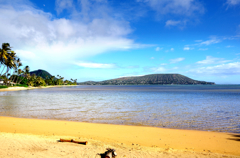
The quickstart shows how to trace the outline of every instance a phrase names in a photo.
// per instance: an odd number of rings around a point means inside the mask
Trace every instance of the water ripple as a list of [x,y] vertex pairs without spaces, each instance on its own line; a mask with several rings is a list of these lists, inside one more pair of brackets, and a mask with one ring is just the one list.
[[190,129],[240,133],[240,86],[234,85],[217,85],[213,86],[83,86],[41,89],[11,92],[0,92],[0,116],[6,116],[37,118],[66,120],[118,124],[149,126]]

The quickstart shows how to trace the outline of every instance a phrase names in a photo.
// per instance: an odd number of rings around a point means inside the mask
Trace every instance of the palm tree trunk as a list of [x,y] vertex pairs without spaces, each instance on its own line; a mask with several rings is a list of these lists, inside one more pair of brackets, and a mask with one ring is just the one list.
[[22,74],[19,74],[17,82],[17,84],[20,84],[20,75]]
[[[9,79],[10,81],[9,80],[10,83],[14,81],[12,81],[13,78],[14,70],[13,68],[11,74],[10,72],[11,76]],[[12,86],[12,85],[11,84],[11,86]]]
[[2,76],[3,71],[6,67],[6,66],[5,64],[0,75]]
[[7,66],[7,70],[3,75],[3,76],[9,72],[9,68]]
[[21,81],[23,81],[23,80],[25,77],[23,74],[23,79],[21,80],[20,80],[18,84],[20,84]]
[[[16,73],[13,79],[13,83],[16,79],[17,75]],[[15,83],[16,85],[16,82]]]
[[18,76],[16,80],[16,84],[18,84],[19,76],[21,74],[16,75]]

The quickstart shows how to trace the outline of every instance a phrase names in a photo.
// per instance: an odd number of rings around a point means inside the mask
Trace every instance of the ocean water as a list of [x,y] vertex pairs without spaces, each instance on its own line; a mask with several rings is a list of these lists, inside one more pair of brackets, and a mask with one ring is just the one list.
[[160,127],[185,129],[240,133],[240,85],[156,85],[152,86],[148,85],[141,86],[137,85],[135,86],[79,86],[51,88],[6,92],[0,92],[0,116],[8,116],[30,118],[53,119],[74,121],[102,123],[117,124]]

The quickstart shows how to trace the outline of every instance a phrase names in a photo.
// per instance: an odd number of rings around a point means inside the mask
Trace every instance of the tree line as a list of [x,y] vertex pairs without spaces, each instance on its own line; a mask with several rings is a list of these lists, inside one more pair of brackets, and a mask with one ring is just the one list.
[[77,83],[77,79],[73,80],[74,79],[68,80],[64,80],[64,77],[57,75],[57,77],[53,76],[49,76],[45,78],[45,79],[40,76],[38,76],[35,74],[30,75],[30,67],[26,66],[22,68],[22,63],[20,59],[16,54],[11,48],[9,43],[2,43],[2,47],[0,49],[0,81],[4,81],[2,82],[7,86],[11,86],[15,85],[20,86],[31,86],[35,87],[37,86],[58,85],[76,85]]

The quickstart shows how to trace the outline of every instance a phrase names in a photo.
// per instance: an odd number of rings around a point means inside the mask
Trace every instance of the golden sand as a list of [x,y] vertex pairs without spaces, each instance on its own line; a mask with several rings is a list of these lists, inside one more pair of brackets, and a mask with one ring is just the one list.
[[[11,153],[13,157],[39,157],[97,157],[96,153],[103,153],[106,147],[116,148],[119,157],[236,157],[240,156],[240,135],[228,133],[224,133],[201,131],[188,130],[170,129],[150,127],[117,125],[89,123],[66,121],[18,118],[8,117],[0,117],[0,157],[5,157]],[[89,145],[82,145],[78,144],[57,142],[61,138],[77,139],[83,141],[88,141]]]
[[46,86],[32,87],[16,87],[18,86],[5,88],[0,89],[0,93],[2,91],[12,91],[27,90],[33,89],[46,88],[50,88],[59,87],[74,86],[78,86],[76,85],[55,85],[51,86]]

